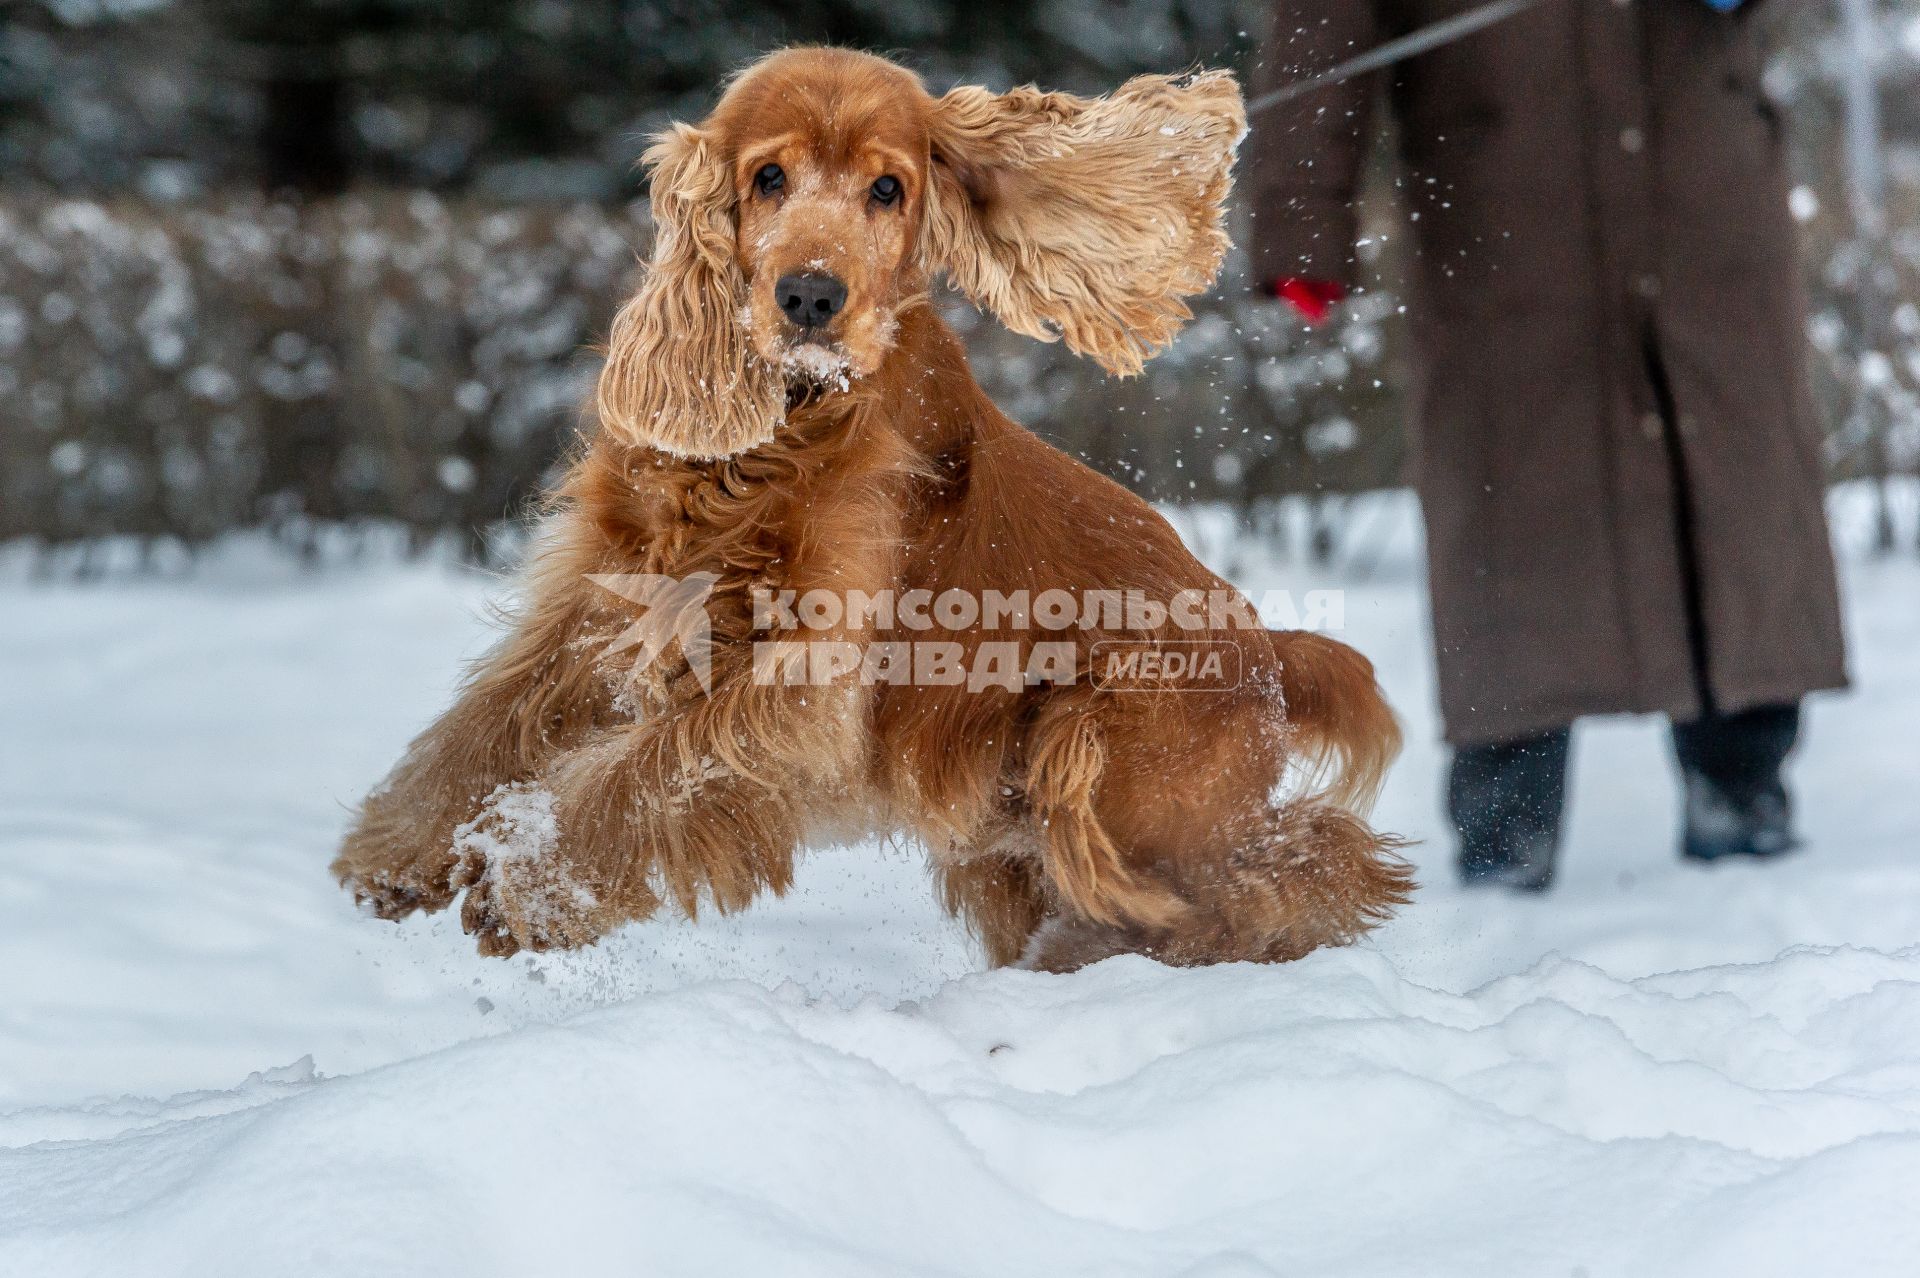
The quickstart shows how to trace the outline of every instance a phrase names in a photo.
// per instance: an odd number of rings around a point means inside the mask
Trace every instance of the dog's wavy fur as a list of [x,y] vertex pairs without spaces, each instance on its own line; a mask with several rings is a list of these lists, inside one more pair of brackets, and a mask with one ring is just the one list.
[[[972,379],[961,345],[926,300],[937,272],[1006,324],[1129,373],[1172,339],[1226,251],[1221,212],[1245,115],[1231,76],[1139,77],[1106,98],[962,87],[936,99],[893,63],[849,51],[796,48],[743,72],[701,126],[674,125],[647,153],[657,237],[644,283],[615,321],[591,430],[559,493],[511,631],[366,803],[333,868],[382,917],[445,907],[463,892],[462,922],[486,954],[582,945],[665,906],[731,911],[788,886],[802,844],[859,830],[905,832],[929,847],[943,904],[972,927],[991,961],[1062,971],[1125,950],[1177,963],[1287,959],[1359,936],[1408,896],[1409,869],[1363,817],[1399,738],[1366,659],[1322,635],[1247,628],[958,632],[968,657],[986,642],[1072,642],[1077,676],[1025,687],[776,685],[754,677],[752,591],[1134,590],[1163,601],[1184,590],[1226,590],[1147,504],[1005,419]],[[635,612],[591,577],[636,573],[712,582],[710,693],[678,648],[643,666],[617,641]],[[1234,688],[1117,688],[1092,677],[1094,643],[1198,644],[1232,659],[1243,676]],[[796,270],[833,274],[848,290],[830,329],[804,334],[783,315],[774,282]],[[855,616],[813,639],[914,638]],[[874,194],[882,172],[901,185],[896,201]]]

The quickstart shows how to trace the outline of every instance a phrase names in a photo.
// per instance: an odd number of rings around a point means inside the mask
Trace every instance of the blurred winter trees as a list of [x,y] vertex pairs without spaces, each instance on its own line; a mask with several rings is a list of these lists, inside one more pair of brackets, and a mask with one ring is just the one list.
[[[0,536],[81,547],[110,534],[191,547],[234,527],[266,525],[305,545],[320,527],[397,522],[417,545],[446,535],[475,552],[532,491],[572,436],[598,341],[649,233],[634,161],[643,136],[669,119],[698,117],[726,72],[779,43],[828,40],[892,52],[940,87],[961,80],[1099,90],[1136,71],[1247,61],[1266,19],[1260,0],[747,0],[14,0],[0,11]],[[1283,493],[1339,494],[1397,482],[1404,452],[1398,417],[1398,262],[1389,183],[1368,199],[1376,287],[1311,333],[1248,291],[1237,265],[1172,353],[1127,384],[955,308],[984,380],[1010,411],[1150,496],[1230,498],[1254,524],[1272,524],[1271,499]],[[1770,89],[1788,105],[1817,312],[1810,336],[1834,426],[1830,455],[1838,475],[1914,467],[1920,442],[1920,218],[1920,0],[1876,5],[1890,175],[1886,226],[1867,237],[1850,216],[1839,142],[1848,51],[1824,2],[1789,7]]]

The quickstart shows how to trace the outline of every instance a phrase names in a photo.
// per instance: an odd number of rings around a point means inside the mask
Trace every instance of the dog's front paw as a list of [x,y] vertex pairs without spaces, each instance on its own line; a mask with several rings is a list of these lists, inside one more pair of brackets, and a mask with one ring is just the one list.
[[558,948],[577,948],[595,942],[603,932],[598,899],[591,890],[560,875],[528,871],[526,867],[509,861],[493,863],[469,886],[462,907],[462,929],[475,937],[478,952],[487,957],[508,957],[524,949],[537,952]]
[[560,829],[551,792],[529,782],[502,785],[489,796],[480,815],[457,831],[452,846],[458,862],[451,882],[467,891],[462,907],[462,928],[475,937],[480,954],[504,958],[522,950],[573,948],[591,943],[605,930],[599,896],[577,876],[560,850]]
[[399,871],[346,872],[341,877],[342,885],[348,889],[358,907],[384,920],[397,921],[417,911],[436,911],[450,902],[453,892],[449,881],[454,862],[449,857],[444,865],[431,868],[426,874],[415,873],[415,866]]
[[422,854],[404,848],[381,831],[364,824],[351,835],[331,868],[337,879],[350,892],[357,906],[385,920],[396,921],[418,910],[433,912],[449,904],[455,891],[452,881],[458,862],[449,847]]

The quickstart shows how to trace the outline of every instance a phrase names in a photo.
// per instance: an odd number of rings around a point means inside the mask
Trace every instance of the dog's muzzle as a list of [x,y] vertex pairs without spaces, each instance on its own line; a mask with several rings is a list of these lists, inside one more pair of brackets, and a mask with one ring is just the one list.
[[780,309],[790,323],[803,330],[814,330],[826,327],[844,307],[847,299],[847,287],[834,276],[817,273],[796,273],[782,276],[775,285],[775,298]]

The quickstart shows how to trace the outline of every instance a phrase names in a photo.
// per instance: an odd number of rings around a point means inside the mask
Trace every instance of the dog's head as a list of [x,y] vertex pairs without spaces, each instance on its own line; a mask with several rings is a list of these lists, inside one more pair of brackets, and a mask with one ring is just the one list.
[[922,301],[935,271],[1016,331],[1065,343],[1117,373],[1129,374],[1170,341],[1190,313],[1182,300],[1209,287],[1228,244],[1221,225],[1233,154],[1246,126],[1239,90],[1228,73],[1137,77],[1106,98],[1088,99],[1025,88],[1002,94],[965,86],[934,99],[913,74],[883,59],[846,50],[807,48],[774,53],[739,76],[701,126],[674,125],[646,154],[655,224],[654,254],[640,290],[616,318],[596,401],[602,424],[624,438],[685,456],[712,458],[740,452],[773,438],[793,388],[835,394],[878,367],[893,347],[898,313]]

